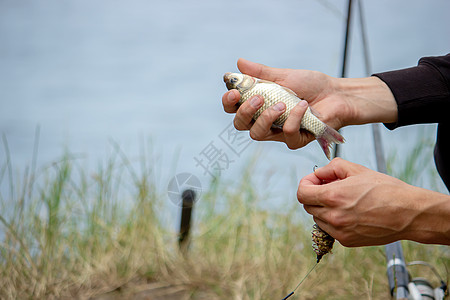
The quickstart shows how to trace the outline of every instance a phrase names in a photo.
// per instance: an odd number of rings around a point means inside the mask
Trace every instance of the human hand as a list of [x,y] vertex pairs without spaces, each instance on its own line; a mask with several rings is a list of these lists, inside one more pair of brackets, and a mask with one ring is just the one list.
[[393,177],[377,172],[356,164],[337,158],[324,167],[316,169],[314,173],[305,176],[300,182],[297,195],[299,202],[303,204],[306,211],[314,216],[314,221],[324,230],[345,246],[351,247],[386,244],[397,240],[406,239],[421,242],[446,244],[450,243],[449,234],[450,200],[448,196],[409,185]]
[[[337,129],[345,125],[345,116],[347,108],[344,103],[331,95],[330,89],[332,89],[331,77],[319,72],[304,70],[280,69],[272,68],[242,59],[238,59],[238,67],[241,72],[255,77],[275,82],[292,90],[302,99],[306,99],[313,108],[320,113],[320,119],[332,127]],[[307,108],[306,102],[302,102],[291,111],[289,117],[285,123],[282,130],[271,128],[272,124],[286,109],[284,103],[281,103],[281,111],[274,108],[268,109],[253,123],[252,117],[255,113],[263,104],[263,98],[258,96],[254,104],[251,99],[242,104],[238,109],[236,105],[240,98],[238,90],[231,90],[224,94],[222,100],[225,111],[231,113],[237,112],[234,122],[236,129],[241,130],[250,130],[250,136],[256,140],[272,140],[285,142],[289,148],[294,149],[304,146],[315,139],[313,135],[305,131],[300,132],[300,126],[301,120]]]
[[[238,67],[242,73],[262,79],[269,80],[291,89],[301,98],[306,100],[313,109],[319,113],[319,118],[328,125],[336,129],[353,124],[363,124],[371,122],[393,122],[396,117],[396,103],[389,89],[382,81],[375,77],[355,79],[338,79],[316,71],[272,68],[239,58]],[[223,95],[222,102],[225,111],[229,113],[235,113],[234,126],[239,130],[249,130],[252,138],[256,140],[271,140],[284,142],[291,149],[303,147],[314,139],[313,135],[305,131],[300,131],[300,124],[307,107],[303,101],[292,110],[282,129],[276,129],[271,127],[273,123],[286,109],[284,103],[280,103],[262,113],[256,121],[252,120],[253,115],[262,106],[264,99],[258,95],[242,104],[238,109],[237,104],[240,98],[238,90],[230,90]]]

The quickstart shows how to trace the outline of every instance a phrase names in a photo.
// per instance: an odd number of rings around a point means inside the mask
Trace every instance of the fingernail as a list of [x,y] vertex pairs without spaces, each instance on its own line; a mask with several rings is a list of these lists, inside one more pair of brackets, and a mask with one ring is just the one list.
[[306,100],[302,100],[300,101],[299,101],[297,105],[301,106],[302,107],[307,107],[308,106],[308,102]]
[[250,99],[250,102],[251,106],[255,107],[255,108],[259,107],[262,103],[262,99],[258,96],[254,96],[254,97]]
[[282,102],[281,102],[277,103],[277,104],[273,106],[273,109],[277,111],[284,111],[285,109],[285,104]]

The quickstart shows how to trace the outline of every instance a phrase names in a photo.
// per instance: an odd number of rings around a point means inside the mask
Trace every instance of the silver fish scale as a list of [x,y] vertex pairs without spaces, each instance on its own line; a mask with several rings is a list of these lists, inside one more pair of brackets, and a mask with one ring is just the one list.
[[[256,95],[261,95],[264,99],[264,104],[255,114],[253,117],[254,121],[260,116],[262,112],[279,102],[284,102],[286,105],[286,110],[273,124],[277,127],[282,127],[284,124],[290,112],[300,100],[300,99],[277,84],[267,83],[257,83],[254,87],[242,94],[239,103],[241,104],[250,98]],[[322,135],[326,128],[326,124],[321,121],[314,115],[312,113],[309,106],[303,117],[301,123],[301,127],[312,133],[317,137]]]

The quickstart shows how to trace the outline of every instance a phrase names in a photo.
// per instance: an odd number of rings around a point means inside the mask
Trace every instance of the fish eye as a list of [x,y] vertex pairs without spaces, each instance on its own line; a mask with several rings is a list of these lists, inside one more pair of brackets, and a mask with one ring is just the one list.
[[234,84],[235,83],[236,83],[238,79],[236,77],[232,77],[234,78],[231,78],[230,82]]

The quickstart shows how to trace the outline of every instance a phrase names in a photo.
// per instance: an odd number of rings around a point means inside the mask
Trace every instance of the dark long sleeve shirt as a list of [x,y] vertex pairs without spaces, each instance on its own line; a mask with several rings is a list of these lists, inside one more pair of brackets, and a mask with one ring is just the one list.
[[445,56],[433,57],[425,57],[419,60],[418,66],[406,69],[374,74],[388,85],[394,95],[398,108],[398,119],[396,123],[388,124],[384,125],[391,130],[401,126],[425,123],[438,123],[438,128],[437,139],[434,152],[435,161],[437,169],[447,188],[450,192],[450,140],[446,140],[450,138],[450,53]]

